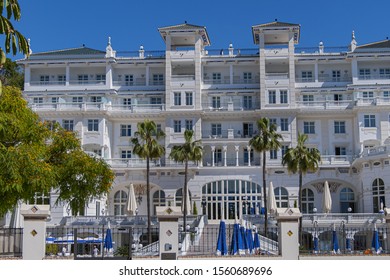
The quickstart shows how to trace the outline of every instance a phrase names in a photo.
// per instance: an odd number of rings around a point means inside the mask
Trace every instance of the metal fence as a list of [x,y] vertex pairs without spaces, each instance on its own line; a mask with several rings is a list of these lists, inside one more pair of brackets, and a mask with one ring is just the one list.
[[22,228],[0,228],[0,256],[5,257],[22,257],[23,230]]
[[[138,227],[113,227],[108,230],[108,226],[100,226],[96,227],[57,227],[47,228],[46,247],[46,253],[47,257],[84,259],[95,258],[107,258],[128,259],[134,256],[145,257],[153,255],[158,255],[158,246],[155,245],[158,240],[158,228],[153,227],[151,230],[152,242],[150,245],[148,242],[148,232],[146,227],[136,226]],[[112,248],[108,248],[104,245],[108,235],[111,235],[112,244]]]
[[[355,254],[359,255],[368,254],[385,254],[389,253],[389,248],[387,248],[387,239],[388,229],[386,224],[380,224],[376,227],[372,226],[357,226],[345,224],[343,224],[336,226],[317,226],[303,228],[302,241],[300,248],[300,254]],[[375,234],[377,238],[378,245],[374,245]]]

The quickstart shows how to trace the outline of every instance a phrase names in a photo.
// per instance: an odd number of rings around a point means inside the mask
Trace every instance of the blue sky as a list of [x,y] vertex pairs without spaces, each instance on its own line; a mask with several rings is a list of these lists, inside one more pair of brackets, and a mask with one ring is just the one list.
[[211,42],[210,49],[216,49],[227,48],[230,42],[237,48],[254,48],[251,31],[251,26],[274,21],[275,20],[301,24],[301,36],[300,47],[315,47],[321,39],[326,46],[346,46],[351,42],[351,30],[355,30],[356,37],[358,44],[362,44],[386,39],[390,34],[390,26],[388,22],[390,1],[383,1],[379,4],[369,5],[367,1],[334,0],[322,1],[292,1],[282,0],[274,1],[270,0],[214,1],[152,0],[146,1],[112,0],[106,1],[94,0],[69,0],[65,1],[49,0],[19,0],[22,11],[22,18],[20,22],[15,23],[15,27],[31,40],[31,47],[34,52],[38,52],[68,48],[78,47],[84,44],[88,47],[104,50],[107,43],[107,37],[111,35],[113,48],[118,51],[129,51],[138,50],[140,44],[144,45],[145,50],[164,50],[164,43],[158,32],[157,28],[186,22],[193,24],[206,26]]

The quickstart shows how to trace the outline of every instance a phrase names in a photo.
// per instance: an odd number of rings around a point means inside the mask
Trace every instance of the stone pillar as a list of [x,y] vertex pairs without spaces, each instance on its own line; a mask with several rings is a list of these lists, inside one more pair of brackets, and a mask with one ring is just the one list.
[[212,165],[214,168],[215,164],[215,146],[211,146],[212,160]]
[[278,235],[279,253],[283,259],[290,260],[299,260],[299,219],[302,215],[298,208],[277,208],[276,214],[276,218],[278,223]]
[[236,166],[239,166],[239,146],[235,146],[236,158]]
[[224,165],[226,168],[227,164],[227,146],[223,146],[224,160]]
[[23,241],[23,260],[41,260],[45,257],[46,241],[46,221],[50,214],[50,205],[30,205],[22,204],[20,212],[24,218]]
[[65,80],[66,78],[65,85],[68,86],[69,86],[70,82],[70,68],[69,64],[66,64],[66,71]]
[[386,239],[384,235],[383,237],[384,241],[383,240],[382,248],[387,251],[389,250],[390,246],[390,236],[387,235],[388,234],[390,233],[390,208],[385,208],[384,211],[384,217],[386,221],[387,231],[386,237]]
[[156,207],[156,211],[159,222],[159,245],[160,259],[165,260],[176,260],[178,256],[179,248],[179,230],[178,219],[182,216],[181,207],[161,206],[163,207]]
[[318,76],[318,61],[316,61],[314,67],[315,65],[314,72],[314,78],[316,83],[319,81]]
[[247,146],[248,160],[248,166],[251,166],[251,153],[250,155],[251,150],[251,146]]

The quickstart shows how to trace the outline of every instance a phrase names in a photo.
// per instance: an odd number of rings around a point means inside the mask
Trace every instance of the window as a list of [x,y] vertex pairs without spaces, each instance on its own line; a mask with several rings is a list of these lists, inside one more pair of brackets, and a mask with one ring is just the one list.
[[271,90],[269,91],[268,92],[268,98],[269,96],[268,103],[271,104],[276,104],[276,92],[275,90]]
[[270,152],[270,159],[277,159],[277,150],[275,149],[271,149]]
[[78,83],[81,84],[88,84],[88,75],[78,75]]
[[288,208],[288,193],[286,189],[287,188],[282,187],[278,187],[274,189],[275,196],[276,202],[278,208]]
[[106,75],[104,74],[97,74],[96,77],[96,82],[99,84],[105,84],[106,79]]
[[314,134],[315,132],[315,122],[304,122],[304,133],[307,134]]
[[302,77],[302,82],[312,82],[313,80],[313,75],[312,71],[302,71],[301,75]]
[[282,145],[281,147],[281,151],[282,157],[286,154],[289,147],[288,145]]
[[127,137],[131,136],[131,125],[129,124],[123,124],[120,126],[121,134],[119,134],[123,137]]
[[132,157],[132,151],[130,150],[121,150],[121,158],[124,159],[131,159]]
[[91,102],[94,103],[101,103],[102,101],[102,97],[100,96],[91,96],[90,99]]
[[389,79],[390,77],[390,68],[385,68],[383,69],[379,69],[380,78],[383,79]]
[[83,97],[79,96],[75,96],[77,97],[72,97],[72,102],[75,103],[82,103],[83,101]]
[[270,118],[269,120],[270,126],[274,125],[276,129],[277,127],[277,119],[275,118]]
[[151,97],[150,100],[151,104],[155,105],[159,104],[160,105],[162,104],[162,100],[161,97]]
[[153,85],[163,85],[164,83],[164,79],[163,74],[153,74]]
[[88,122],[88,131],[99,131],[99,120],[97,119],[89,119]]
[[39,104],[43,103],[43,98],[41,97],[34,97],[33,100],[34,105],[35,104]]
[[376,127],[375,119],[375,115],[364,115],[364,127]]
[[131,103],[131,98],[123,98],[122,101],[122,105],[123,103],[124,107],[130,109],[131,107],[132,101]]
[[221,100],[220,96],[215,96],[213,97],[212,98],[212,108],[219,109],[221,106]]
[[251,83],[252,81],[252,73],[250,72],[244,72],[243,75],[243,79],[244,83]]
[[335,149],[335,155],[346,155],[346,147],[340,147],[336,146]]
[[125,86],[133,86],[134,84],[134,79],[133,75],[125,75]]
[[181,104],[181,93],[179,92],[174,92],[174,105],[176,106],[180,106]]
[[244,153],[243,151],[244,159],[244,164],[248,164],[249,162],[249,158],[250,160],[251,164],[252,163],[254,159],[254,153],[252,148],[248,153],[248,149],[246,148],[244,148]]
[[341,75],[340,70],[333,70],[332,73],[332,81],[335,82],[340,82],[341,80]]
[[63,120],[63,128],[68,131],[73,131],[74,129],[74,120]]
[[243,123],[243,133],[244,137],[252,137],[253,135],[253,123]]
[[222,134],[222,125],[220,124],[211,124],[211,134],[214,136],[218,136]]
[[306,214],[313,213],[314,203],[314,192],[311,190],[306,188],[302,190],[302,202],[301,200],[302,206],[302,213]]
[[374,97],[374,93],[372,92],[362,92],[362,97],[365,99],[373,98]]
[[280,103],[283,104],[288,104],[288,95],[287,90],[281,90],[280,93]]
[[41,75],[40,78],[40,83],[41,85],[45,85],[49,84],[50,77],[48,76],[50,75]]
[[247,110],[250,109],[252,109],[252,96],[243,96],[243,108]]
[[302,99],[304,103],[304,105],[310,106],[314,100],[314,96],[312,95],[308,95],[304,94],[303,96],[302,94]]
[[186,130],[193,130],[193,120],[185,120],[185,126]]
[[185,93],[186,101],[186,105],[188,106],[192,106],[193,104],[193,93],[191,92],[187,92]]
[[362,80],[369,79],[370,79],[370,69],[359,69],[359,79],[364,79]]
[[334,98],[333,96],[334,101],[342,101],[343,99],[343,95],[341,94],[334,94]]
[[282,118],[280,119],[281,131],[287,131],[289,130],[288,119],[289,118]]
[[352,209],[352,213],[355,212],[356,208],[355,210],[355,197],[354,192],[351,188],[345,187],[347,188],[343,188],[340,192],[340,212],[343,213],[349,213],[348,208],[350,208]]
[[213,73],[212,75],[213,83],[216,84],[220,84],[221,82],[221,73]]
[[46,192],[40,193],[42,192],[37,192],[33,195],[35,196],[28,202],[31,204],[37,204],[50,205],[50,193]]
[[93,149],[92,152],[97,155],[101,157],[102,156],[102,152],[101,149]]
[[59,101],[59,97],[52,97],[51,100],[52,103],[58,103]]
[[181,120],[174,120],[174,132],[176,133],[180,133],[181,131]]
[[345,125],[345,121],[334,121],[334,133],[337,134],[345,134],[346,132]]
[[57,78],[58,84],[63,85],[65,85],[66,81],[66,76],[64,75],[58,75]]
[[[182,205],[183,197],[183,188],[181,188],[177,190],[175,194],[175,206],[180,206]],[[192,199],[192,195],[190,191],[188,190],[189,197],[190,203]]]
[[214,151],[214,163],[217,165],[222,165],[222,149],[220,148],[216,148]]
[[116,216],[120,216],[125,215],[125,208],[127,200],[127,194],[125,191],[121,190],[119,191],[117,191],[114,195],[114,215]]
[[164,206],[166,205],[165,192],[162,190],[157,190],[153,195],[153,201],[154,213],[156,216],[156,207],[160,206]]
[[383,101],[388,101],[386,102],[390,101],[390,91],[384,91],[383,94]]
[[385,186],[384,181],[380,178],[378,178],[373,181],[372,185],[373,205],[373,212],[378,214],[379,210],[383,210],[385,206]]

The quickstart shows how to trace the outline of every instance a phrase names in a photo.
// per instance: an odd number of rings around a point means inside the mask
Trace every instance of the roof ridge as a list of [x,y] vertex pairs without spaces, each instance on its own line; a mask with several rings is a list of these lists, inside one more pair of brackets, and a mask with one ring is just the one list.
[[362,47],[366,47],[371,45],[378,44],[386,42],[389,42],[390,41],[389,39],[385,39],[383,40],[374,42],[368,43],[362,45],[358,45],[357,48]]

